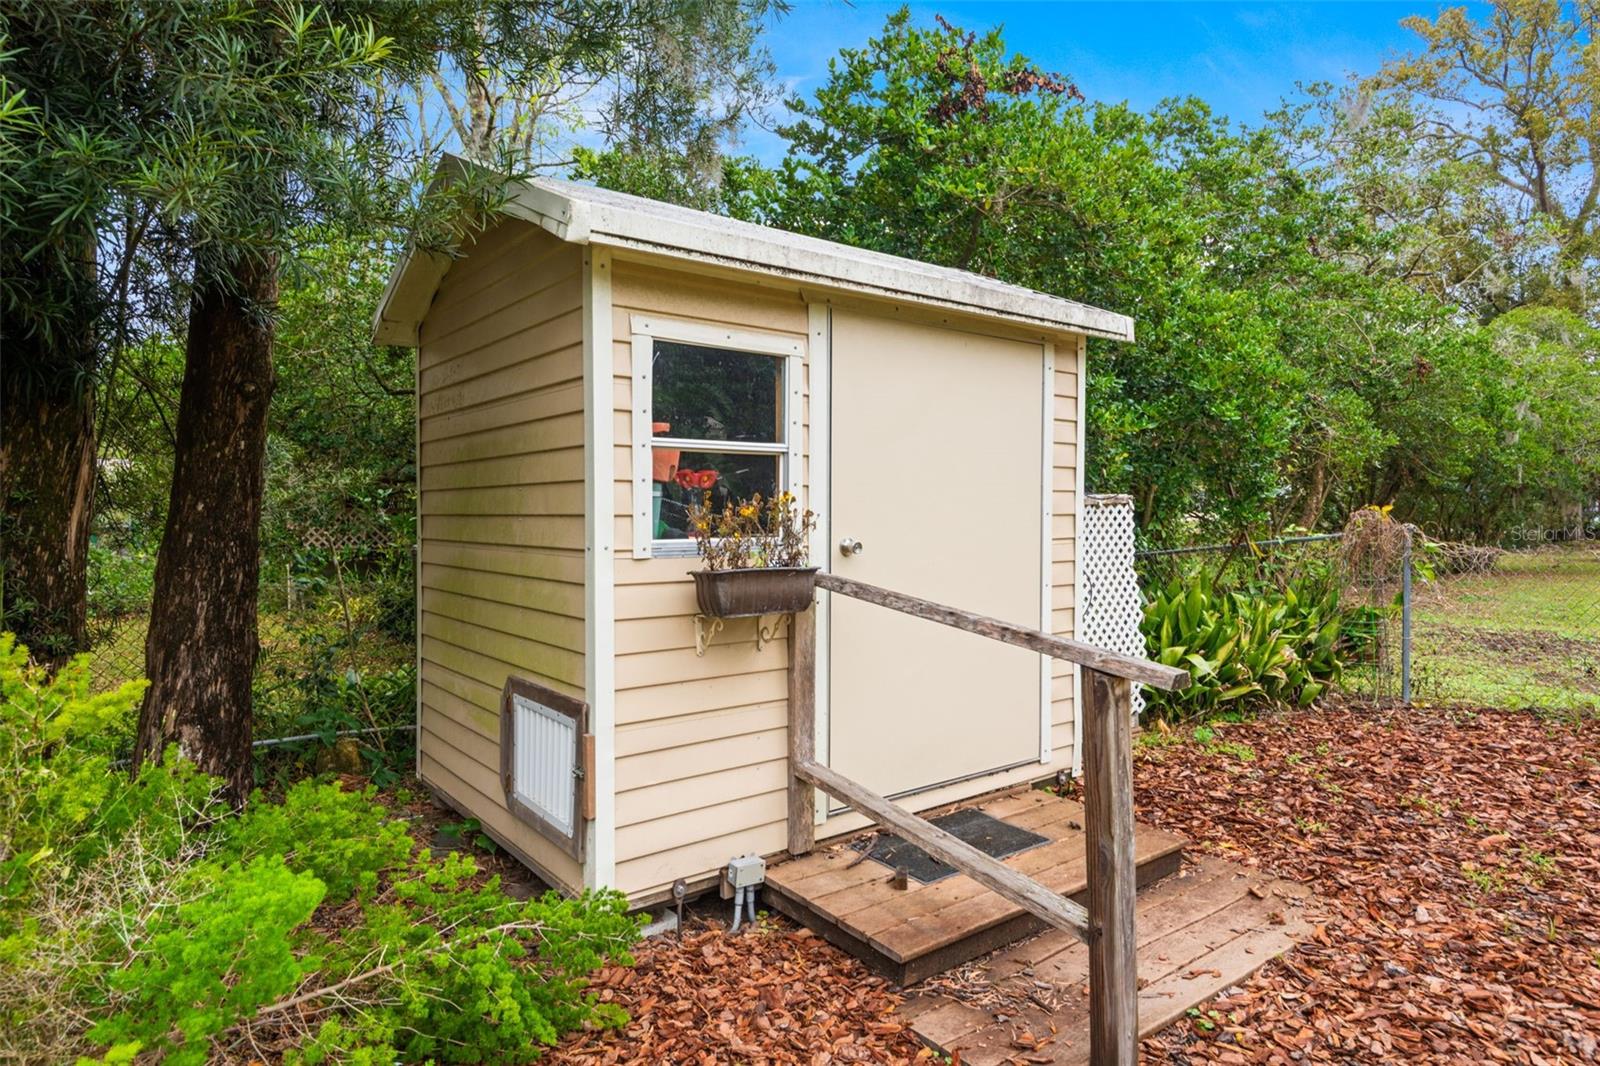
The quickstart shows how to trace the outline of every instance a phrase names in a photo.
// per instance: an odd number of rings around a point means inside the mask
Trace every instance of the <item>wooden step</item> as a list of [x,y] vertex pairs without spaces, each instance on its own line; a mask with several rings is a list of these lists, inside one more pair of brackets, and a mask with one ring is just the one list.
[[[1140,1036],[1150,1036],[1223,990],[1238,983],[1311,932],[1310,892],[1303,886],[1251,872],[1220,858],[1205,858],[1140,894],[1136,911]],[[1020,1062],[1073,1066],[1087,1062],[1089,1049],[1088,951],[1077,938],[1053,929],[914,990],[901,1011],[921,1041],[968,1066]]]
[[[771,866],[766,877],[768,905],[810,928],[901,985],[910,985],[1038,932],[1043,923],[1014,904],[962,874],[925,885],[912,881],[906,889],[895,889],[893,872],[844,843],[823,847],[806,856]],[[1082,805],[1042,790],[1030,789],[1007,794],[976,806],[997,818],[1051,838],[1049,842],[1005,859],[1006,865],[1083,904],[1087,898]],[[1182,862],[1183,838],[1150,827],[1138,826],[1135,843],[1140,886],[1175,873]]]

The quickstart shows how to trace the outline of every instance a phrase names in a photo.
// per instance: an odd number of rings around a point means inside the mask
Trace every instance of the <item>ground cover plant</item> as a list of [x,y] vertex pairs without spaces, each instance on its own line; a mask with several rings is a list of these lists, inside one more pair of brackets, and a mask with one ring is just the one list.
[[1214,582],[1210,572],[1199,569],[1154,591],[1144,606],[1142,628],[1151,659],[1189,671],[1192,684],[1176,692],[1150,690],[1146,698],[1154,713],[1166,719],[1182,719],[1204,714],[1237,702],[1261,700],[1310,705],[1340,679],[1346,659],[1357,653],[1345,635],[1351,612],[1341,607],[1339,585],[1329,580],[1298,580],[1279,587],[1230,588]]
[[1311,711],[1270,715],[1240,723],[1215,723],[1198,736],[1150,736],[1136,755],[1136,801],[1140,820],[1187,835],[1198,848],[1313,886],[1327,911],[1313,938],[1144,1048],[1147,1060],[1162,1062],[1592,1061],[1600,1044],[1600,730],[1592,718],[1560,719],[1485,709],[1406,709],[1326,702]]
[[579,1033],[563,1044],[550,1061],[568,1066],[631,1063],[686,1064],[737,1062],[781,1064],[880,1063],[892,1066],[939,1061],[895,1014],[902,998],[888,982],[808,930],[796,928],[780,918],[765,917],[736,934],[726,934],[720,921],[692,918],[682,938],[667,935],[640,945],[634,967],[607,967],[594,980],[601,1002],[621,1004],[633,1018],[624,1029]]
[[222,784],[173,754],[130,778],[124,769],[143,681],[91,696],[87,661],[81,657],[49,678],[7,634],[0,636],[0,1009],[0,1058],[128,1062],[140,1056],[179,1065],[248,1056],[300,1063],[422,1061],[523,1062],[573,1028],[616,1026],[627,1016],[586,989],[588,975],[608,959],[626,966],[639,926],[616,893],[512,898],[465,853],[432,854],[368,787],[327,779],[299,780],[277,798],[256,793],[242,814],[229,808]]
[[[1312,885],[1319,922],[1310,940],[1142,1045],[1143,1061],[1161,1063],[1592,1062],[1600,1048],[1600,723],[1486,709],[1399,709],[1326,697],[1317,706],[1171,732],[1146,732],[1134,756],[1139,820],[1187,835],[1195,850]],[[634,1017],[625,1029],[572,1035],[553,1056],[560,1063],[752,1061],[900,1063],[935,1059],[908,1035],[895,1012],[898,995],[842,953],[777,919],[767,919],[742,934],[727,936],[716,923],[694,923],[681,940],[665,936],[641,946],[636,968],[607,968],[595,979],[602,1001],[623,1004]]]

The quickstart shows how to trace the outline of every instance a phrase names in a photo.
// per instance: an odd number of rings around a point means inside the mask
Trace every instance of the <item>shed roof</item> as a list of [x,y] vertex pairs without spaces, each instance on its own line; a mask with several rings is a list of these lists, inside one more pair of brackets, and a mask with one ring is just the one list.
[[[511,181],[502,213],[537,224],[565,241],[634,251],[794,280],[823,289],[855,293],[945,308],[972,315],[1052,329],[1132,341],[1134,324],[1127,316],[972,273],[810,237],[645,198],[559,180],[536,178]],[[421,321],[451,259],[438,253],[411,251],[402,258],[391,277],[375,317],[373,336],[378,343],[415,346]],[[440,173],[468,164],[448,156]]]

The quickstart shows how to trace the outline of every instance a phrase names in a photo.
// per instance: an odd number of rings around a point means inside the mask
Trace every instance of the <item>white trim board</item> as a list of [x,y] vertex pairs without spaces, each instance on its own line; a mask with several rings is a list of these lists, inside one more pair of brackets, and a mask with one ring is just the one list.
[[[1080,336],[1077,341],[1074,364],[1076,368],[1076,417],[1074,459],[1075,488],[1074,559],[1073,573],[1074,581],[1073,632],[1067,635],[1075,639],[1079,636],[1083,614],[1085,583],[1081,569],[1081,518],[1084,508],[1087,429],[1086,421],[1087,401],[1087,371],[1088,367],[1087,338]],[[1073,728],[1074,737],[1072,771],[1074,778],[1082,776],[1084,693],[1082,666],[1074,663]]]
[[[803,444],[803,363],[806,345],[792,336],[716,326],[655,315],[630,315],[632,385],[631,408],[632,556],[637,559],[695,554],[690,541],[659,541],[654,538],[653,485],[653,448],[658,444],[685,449],[781,456],[780,487],[793,493],[798,487]],[[653,344],[657,340],[699,345],[755,355],[781,358],[785,387],[786,442],[710,442],[681,438],[653,438]]]
[[[1041,516],[1040,535],[1041,567],[1040,632],[1051,632],[1053,584],[1053,528],[1055,343],[1047,340],[1042,347],[1042,393]],[[1041,709],[1039,763],[1049,765],[1053,756],[1052,720],[1053,716],[1052,683],[1054,660],[1051,656],[1040,654],[1040,689]]]
[[[807,505],[817,517],[811,540],[810,562],[824,570],[831,570],[832,552],[831,464],[832,447],[831,428],[832,397],[831,388],[832,347],[831,310],[825,303],[808,304],[810,423],[809,489]],[[830,765],[829,734],[831,687],[831,593],[821,590],[816,593],[815,688],[814,757],[823,765]],[[828,817],[829,797],[819,789],[815,794],[815,823],[822,825]]]
[[611,254],[606,248],[591,248],[583,259],[583,371],[585,453],[585,696],[590,708],[590,730],[594,737],[595,817],[589,822],[583,870],[585,888],[614,887],[615,879],[615,564],[613,371],[614,355]]

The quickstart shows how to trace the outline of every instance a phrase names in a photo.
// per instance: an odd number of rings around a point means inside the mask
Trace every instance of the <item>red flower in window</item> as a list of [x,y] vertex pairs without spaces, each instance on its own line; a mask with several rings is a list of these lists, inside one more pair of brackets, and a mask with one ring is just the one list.
[[679,468],[674,479],[678,485],[685,489],[709,489],[715,486],[719,478],[718,472],[713,469],[696,470]]

